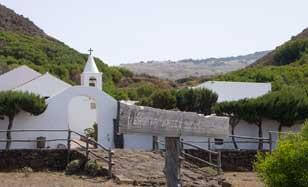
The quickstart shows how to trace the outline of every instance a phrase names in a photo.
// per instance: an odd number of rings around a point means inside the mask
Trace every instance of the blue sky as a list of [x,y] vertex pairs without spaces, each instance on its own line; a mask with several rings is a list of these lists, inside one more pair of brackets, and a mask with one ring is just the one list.
[[48,34],[64,42],[71,47],[85,54],[90,47],[94,49],[94,55],[102,59],[109,65],[117,65],[121,63],[129,63],[150,60],[177,60],[187,58],[193,58],[197,59],[211,57],[221,57],[247,54],[257,51],[272,49],[286,41],[308,26],[308,0],[300,0],[285,1],[279,0],[210,0],[107,0],[90,0],[86,1],[76,0],[0,0],[1,3],[30,19]]

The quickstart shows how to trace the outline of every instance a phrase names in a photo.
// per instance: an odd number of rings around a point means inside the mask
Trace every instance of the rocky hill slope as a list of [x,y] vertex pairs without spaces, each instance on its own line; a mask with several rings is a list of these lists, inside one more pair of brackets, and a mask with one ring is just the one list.
[[195,60],[193,59],[187,59],[176,61],[151,61],[143,62],[128,64],[121,64],[121,66],[126,68],[137,74],[147,74],[158,77],[164,79],[176,80],[191,77],[210,76],[232,71],[240,69],[245,67],[253,63],[260,58],[267,54],[270,51],[263,51],[241,56],[234,57],[218,58],[211,58]]
[[0,31],[5,31],[16,32],[25,34],[33,36],[37,36],[48,37],[44,32],[43,30],[38,27],[30,20],[21,15],[16,14],[13,10],[9,9],[4,6],[0,4]]

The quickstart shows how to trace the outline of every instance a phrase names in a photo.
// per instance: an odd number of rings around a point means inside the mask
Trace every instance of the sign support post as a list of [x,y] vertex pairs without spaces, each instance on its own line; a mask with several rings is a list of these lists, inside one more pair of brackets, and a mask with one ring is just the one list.
[[168,187],[182,187],[180,171],[181,161],[181,155],[183,147],[180,142],[180,136],[198,136],[221,137],[227,137],[229,133],[229,118],[225,117],[199,115],[198,113],[172,111],[164,110],[147,107],[131,105],[127,105],[123,103],[120,103],[119,127],[120,133],[129,134],[145,134],[153,136],[153,150],[158,149],[157,140],[159,135],[165,137],[165,147],[166,149],[164,174],[165,174]]
[[167,186],[170,187],[181,187],[180,170],[180,144],[179,137],[165,137],[165,146],[166,150],[165,159],[165,165],[164,172],[166,176]]

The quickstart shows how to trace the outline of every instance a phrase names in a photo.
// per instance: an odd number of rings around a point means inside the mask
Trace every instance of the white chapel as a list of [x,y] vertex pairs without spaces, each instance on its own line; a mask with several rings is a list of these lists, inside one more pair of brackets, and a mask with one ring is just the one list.
[[[15,118],[12,130],[17,129],[71,129],[79,133],[84,134],[85,129],[93,126],[95,122],[98,126],[98,142],[107,147],[113,147],[113,124],[117,114],[117,101],[106,93],[102,91],[103,83],[102,74],[97,67],[91,50],[81,76],[81,85],[77,86],[73,86],[48,73],[42,74],[24,65],[14,69],[4,74],[0,75],[0,91],[6,91],[10,90],[31,92],[40,95],[46,99],[47,107],[45,112],[38,116],[33,116],[24,112],[18,114]],[[41,136],[46,137],[46,139],[59,138],[67,138],[67,133],[59,132],[15,132],[11,134],[13,139],[25,139],[32,140]],[[12,142],[11,149],[26,148],[36,148],[36,142]],[[0,118],[0,130],[7,130],[8,119],[4,118],[2,121]],[[65,144],[65,142],[47,142],[47,148],[56,148],[61,144]],[[0,139],[5,139],[6,133],[0,133]],[[5,143],[0,143],[0,149],[5,148]]]

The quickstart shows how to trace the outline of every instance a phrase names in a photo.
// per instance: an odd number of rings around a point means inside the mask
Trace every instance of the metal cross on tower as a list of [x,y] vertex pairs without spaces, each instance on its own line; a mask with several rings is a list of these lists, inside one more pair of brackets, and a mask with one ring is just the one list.
[[90,56],[91,55],[93,51],[94,50],[90,48],[88,51],[90,52]]

